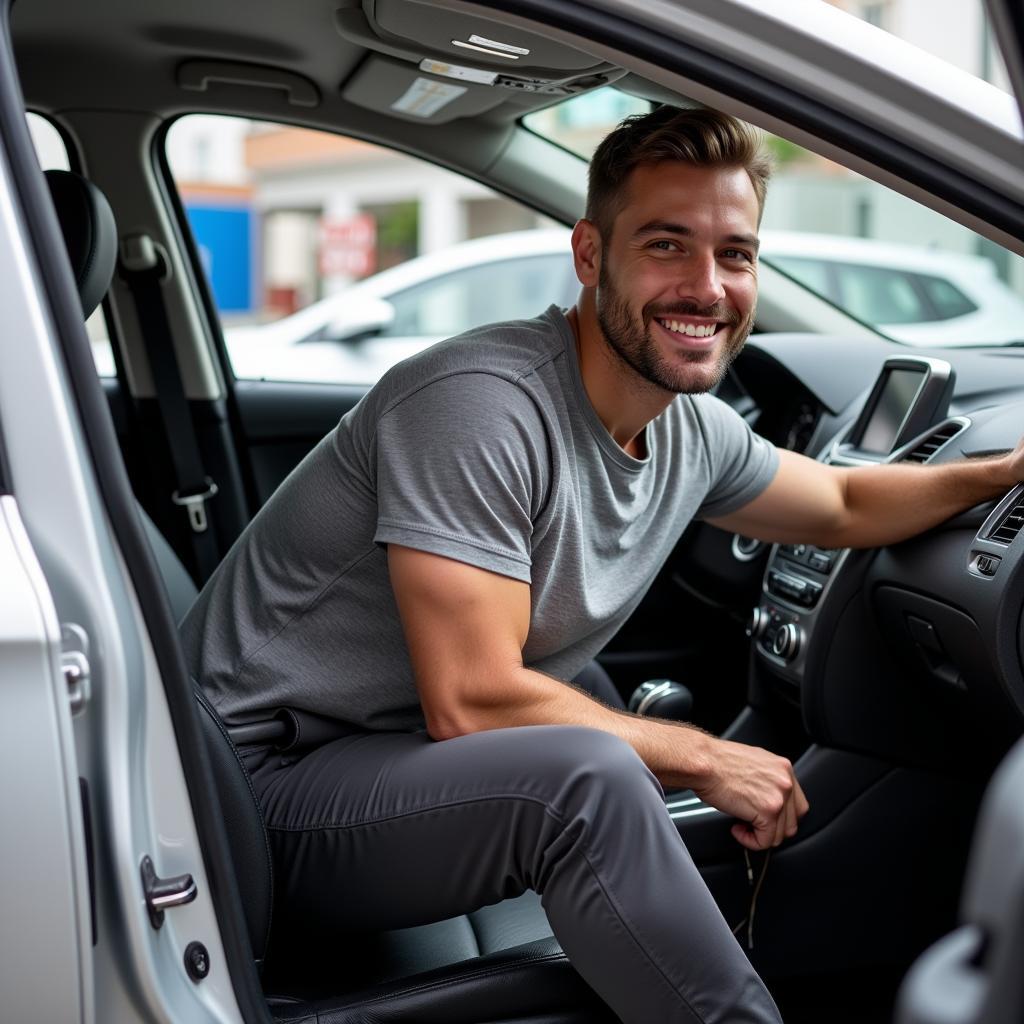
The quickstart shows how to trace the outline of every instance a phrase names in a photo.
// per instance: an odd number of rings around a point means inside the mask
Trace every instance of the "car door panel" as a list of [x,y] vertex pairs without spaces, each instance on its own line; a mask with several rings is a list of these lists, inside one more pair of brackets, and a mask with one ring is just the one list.
[[244,455],[248,459],[259,505],[263,504],[294,467],[338,422],[361,399],[367,389],[359,386],[298,383],[237,381],[234,389],[245,450]]
[[[4,880],[4,912],[0,916],[0,985],[5,1019],[87,1020],[88,977],[91,973],[90,933],[92,929],[84,835],[67,685],[60,668],[60,628],[53,602],[12,496],[0,497],[0,699],[0,769],[6,782],[0,789],[0,872]],[[46,985],[25,986],[22,980],[39,972],[46,963]]]

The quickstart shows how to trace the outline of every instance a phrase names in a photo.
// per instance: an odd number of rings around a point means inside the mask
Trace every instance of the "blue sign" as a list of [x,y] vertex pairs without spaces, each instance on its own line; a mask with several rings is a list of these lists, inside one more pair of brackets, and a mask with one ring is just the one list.
[[195,239],[201,261],[211,287],[219,312],[244,312],[254,307],[253,270],[254,247],[253,243],[254,217],[251,208],[237,205],[219,205],[190,202],[185,208]]

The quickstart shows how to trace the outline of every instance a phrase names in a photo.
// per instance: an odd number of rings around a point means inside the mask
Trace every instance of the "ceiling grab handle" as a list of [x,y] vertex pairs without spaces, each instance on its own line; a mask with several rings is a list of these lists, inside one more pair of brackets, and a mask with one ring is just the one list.
[[320,103],[320,92],[311,80],[297,73],[256,64],[215,60],[189,60],[180,64],[177,70],[177,81],[181,88],[196,91],[207,91],[215,84],[282,90],[290,106],[315,107]]

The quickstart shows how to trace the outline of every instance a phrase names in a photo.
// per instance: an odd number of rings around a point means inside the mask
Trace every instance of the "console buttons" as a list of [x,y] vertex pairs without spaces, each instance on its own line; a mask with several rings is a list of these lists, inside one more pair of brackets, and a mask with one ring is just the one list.
[[768,576],[768,588],[770,592],[791,600],[805,607],[814,607],[822,590],[822,585],[793,575],[775,570],[770,570]]
[[830,572],[833,564],[833,559],[832,555],[821,552],[813,552],[808,559],[808,565],[815,570],[827,574]]
[[969,566],[969,569],[976,574],[988,578],[992,578],[996,573],[1001,560],[999,556],[978,552],[975,553]]
[[755,607],[752,612],[746,627],[746,636],[757,639],[764,635],[769,625],[769,613],[764,609],[760,607]]

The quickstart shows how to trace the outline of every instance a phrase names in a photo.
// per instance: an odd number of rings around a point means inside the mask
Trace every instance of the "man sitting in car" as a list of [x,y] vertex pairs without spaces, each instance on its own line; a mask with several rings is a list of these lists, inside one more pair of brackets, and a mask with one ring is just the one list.
[[759,225],[770,167],[754,130],[718,112],[664,109],[624,122],[603,141],[592,162],[586,214],[571,236],[581,298],[568,313],[552,307],[534,320],[490,325],[433,347],[394,368],[283,483],[212,577],[182,627],[191,669],[224,719],[235,724],[289,707],[334,720],[333,738],[297,755],[263,747],[243,751],[272,836],[282,911],[313,929],[395,928],[452,917],[531,889],[540,893],[552,928],[577,970],[625,1022],[778,1022],[778,1011],[726,925],[666,811],[661,787],[686,788],[737,820],[732,835],[748,850],[768,850],[794,834],[809,806],[789,761],[764,750],[718,739],[687,725],[636,717],[569,685],[630,615],[693,518],[769,541],[813,543],[826,548],[887,545],[1005,490],[1019,478],[1022,456],[938,467],[891,465],[847,471],[772,447],[712,393],[754,323]]

